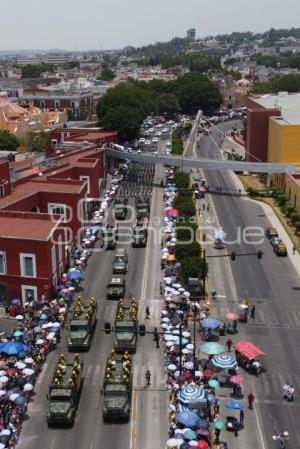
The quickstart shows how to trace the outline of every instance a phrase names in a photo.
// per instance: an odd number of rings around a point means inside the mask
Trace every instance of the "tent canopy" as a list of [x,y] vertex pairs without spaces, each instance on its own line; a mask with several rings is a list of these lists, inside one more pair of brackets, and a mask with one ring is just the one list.
[[263,351],[254,345],[253,343],[245,341],[242,341],[234,345],[235,350],[236,350],[248,359],[251,360],[258,356],[265,355],[266,355]]

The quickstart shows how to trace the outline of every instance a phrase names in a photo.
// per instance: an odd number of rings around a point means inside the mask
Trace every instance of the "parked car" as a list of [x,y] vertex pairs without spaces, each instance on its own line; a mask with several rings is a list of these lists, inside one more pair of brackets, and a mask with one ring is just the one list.
[[282,240],[280,238],[276,237],[272,237],[270,240],[270,242],[273,248],[274,248],[274,246],[280,243],[282,243]]
[[278,256],[286,257],[287,255],[287,249],[284,243],[282,242],[276,243],[273,247],[275,254]]
[[269,239],[273,238],[274,237],[278,237],[278,233],[276,229],[277,228],[269,227],[268,227],[265,232],[266,237]]

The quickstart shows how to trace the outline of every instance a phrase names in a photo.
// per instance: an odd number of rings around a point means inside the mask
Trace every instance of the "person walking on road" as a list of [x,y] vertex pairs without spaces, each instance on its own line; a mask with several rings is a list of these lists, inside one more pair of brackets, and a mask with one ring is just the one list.
[[153,340],[156,342],[156,348],[159,348],[159,340],[160,338],[156,327],[155,327],[153,332],[154,338]]
[[206,207],[205,202],[203,205],[203,211],[205,211]]
[[248,408],[252,410],[253,409],[253,405],[255,398],[252,392],[251,391],[248,395]]
[[242,410],[240,410],[240,419],[239,417],[240,427],[243,428],[244,426],[244,411]]
[[150,384],[151,377],[151,373],[150,373],[149,369],[148,369],[145,374],[146,382],[148,383],[145,385],[149,386]]
[[227,341],[226,340],[226,345],[229,353],[230,351],[231,353],[231,349],[233,342],[229,337]]
[[252,306],[251,310],[250,315],[252,319],[255,319],[255,313],[256,309],[255,305],[252,305]]
[[233,422],[235,423],[233,425],[234,431],[234,435],[237,437],[238,436],[238,432],[240,427],[240,424],[238,420],[237,420]]
[[206,208],[206,209],[209,214],[210,209],[210,205],[208,204]]
[[292,254],[295,255],[296,253],[297,248],[295,247],[297,246],[293,245],[292,250]]
[[148,306],[147,306],[145,310],[146,318],[147,319],[151,318],[150,317],[150,310]]

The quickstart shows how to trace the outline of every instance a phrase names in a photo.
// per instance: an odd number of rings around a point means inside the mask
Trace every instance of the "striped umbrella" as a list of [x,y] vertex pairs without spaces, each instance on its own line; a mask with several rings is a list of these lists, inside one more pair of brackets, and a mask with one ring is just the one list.
[[210,342],[203,344],[200,349],[201,351],[202,352],[208,355],[217,355],[222,353],[225,352],[225,347],[218,343],[214,342]]
[[237,362],[233,356],[226,354],[222,354],[218,355],[215,355],[212,360],[214,367],[221,369],[232,369],[237,366]]
[[189,385],[183,389],[178,393],[177,398],[181,403],[186,404],[201,402],[206,398],[206,393],[204,389],[196,385]]

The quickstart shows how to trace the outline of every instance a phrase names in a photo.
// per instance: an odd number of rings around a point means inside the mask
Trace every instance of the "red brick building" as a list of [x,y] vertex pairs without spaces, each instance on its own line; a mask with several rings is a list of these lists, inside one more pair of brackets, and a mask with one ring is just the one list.
[[274,116],[280,116],[281,114],[279,110],[274,108],[270,109],[265,108],[255,101],[255,99],[249,98],[247,100],[247,120],[246,143],[246,160],[250,162],[267,162],[268,158],[268,139],[269,117]]
[[63,228],[59,225],[62,218],[56,217],[56,223],[52,220],[51,215],[20,212],[4,211],[0,211],[0,303],[5,305],[15,298],[22,300],[23,304],[27,300],[29,294],[35,300],[41,299],[43,294],[48,299],[51,295],[53,285],[56,285],[61,275],[66,264],[64,246],[64,233]]
[[9,166],[9,162],[7,161],[0,161],[0,198],[2,198],[10,194],[11,192],[10,177]]

